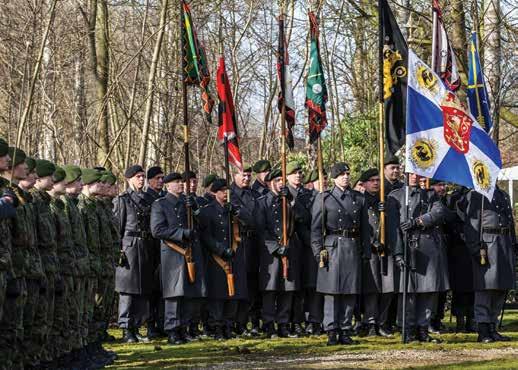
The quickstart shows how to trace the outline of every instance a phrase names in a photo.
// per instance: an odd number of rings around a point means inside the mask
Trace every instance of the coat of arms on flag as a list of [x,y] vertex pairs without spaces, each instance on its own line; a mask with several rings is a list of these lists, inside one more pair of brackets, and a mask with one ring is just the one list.
[[406,132],[406,171],[432,178],[450,182],[472,188],[491,199],[494,191],[498,174],[502,166],[500,152],[492,140],[471,114],[469,110],[459,99],[455,93],[450,91],[433,71],[411,51],[409,51]]

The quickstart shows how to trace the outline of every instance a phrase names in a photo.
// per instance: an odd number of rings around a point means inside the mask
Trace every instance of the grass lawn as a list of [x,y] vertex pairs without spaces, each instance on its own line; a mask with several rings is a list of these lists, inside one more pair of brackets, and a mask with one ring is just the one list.
[[[359,344],[348,346],[326,347],[326,336],[291,339],[237,339],[226,341],[203,340],[179,346],[169,346],[165,339],[146,344],[127,345],[118,342],[107,344],[106,348],[117,352],[119,359],[109,368],[120,369],[154,369],[173,368],[260,369],[310,369],[381,368],[392,369],[401,368],[424,369],[518,369],[518,311],[508,311],[505,317],[502,332],[512,337],[514,341],[505,343],[501,342],[483,345],[476,342],[476,334],[443,334],[439,337],[445,341],[440,344],[417,344],[403,345],[399,334],[392,339],[376,338],[355,338]],[[119,338],[121,334],[121,330],[113,330],[112,334]]]

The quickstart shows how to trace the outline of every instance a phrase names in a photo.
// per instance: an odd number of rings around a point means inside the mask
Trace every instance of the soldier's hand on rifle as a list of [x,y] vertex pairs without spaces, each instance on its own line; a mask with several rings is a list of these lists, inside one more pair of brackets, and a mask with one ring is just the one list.
[[403,258],[400,256],[395,256],[395,262],[398,267],[401,271],[404,270],[405,266],[405,262]]
[[223,252],[222,254],[222,258],[226,260],[230,260],[235,254],[234,250],[230,248],[226,248]]
[[194,237],[194,230],[192,229],[185,229],[183,232],[183,239],[187,240],[188,241],[192,240]]
[[385,210],[385,206],[384,202],[379,202],[378,205],[378,211],[380,212],[384,212]]
[[186,198],[185,203],[188,208],[196,208],[196,202],[195,198],[191,195],[188,195]]
[[292,196],[290,192],[288,187],[286,186],[282,186],[284,187],[281,187],[279,192],[280,196],[287,198],[290,202],[292,200]]
[[276,254],[281,257],[286,256],[287,256],[287,252],[288,252],[286,247],[282,246],[280,247],[276,250]]
[[6,198],[15,208],[19,205],[19,201],[18,198],[14,192],[10,189],[4,189],[3,194],[2,192],[1,198]]
[[409,219],[409,220],[402,222],[400,225],[401,230],[404,232],[410,231],[416,229],[418,226],[417,219]]

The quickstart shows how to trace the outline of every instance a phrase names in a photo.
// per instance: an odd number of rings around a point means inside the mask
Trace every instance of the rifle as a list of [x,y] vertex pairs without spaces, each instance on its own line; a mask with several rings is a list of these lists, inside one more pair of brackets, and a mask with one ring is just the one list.
[[196,275],[195,264],[192,258],[192,248],[188,247],[187,248],[183,248],[175,243],[170,241],[164,240],[164,243],[170,248],[183,256],[184,256],[187,265],[188,279],[189,283],[193,284],[196,279]]

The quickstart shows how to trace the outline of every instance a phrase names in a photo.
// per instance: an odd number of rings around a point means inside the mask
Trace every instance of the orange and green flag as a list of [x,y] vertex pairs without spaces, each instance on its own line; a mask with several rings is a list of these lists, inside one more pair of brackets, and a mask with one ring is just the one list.
[[203,109],[209,122],[212,122],[211,115],[214,103],[209,90],[210,75],[205,51],[197,36],[196,30],[193,24],[190,8],[186,1],[182,0],[182,36],[184,40],[183,61],[183,66],[185,82],[192,85],[199,85],[201,89],[201,96],[203,103]]

